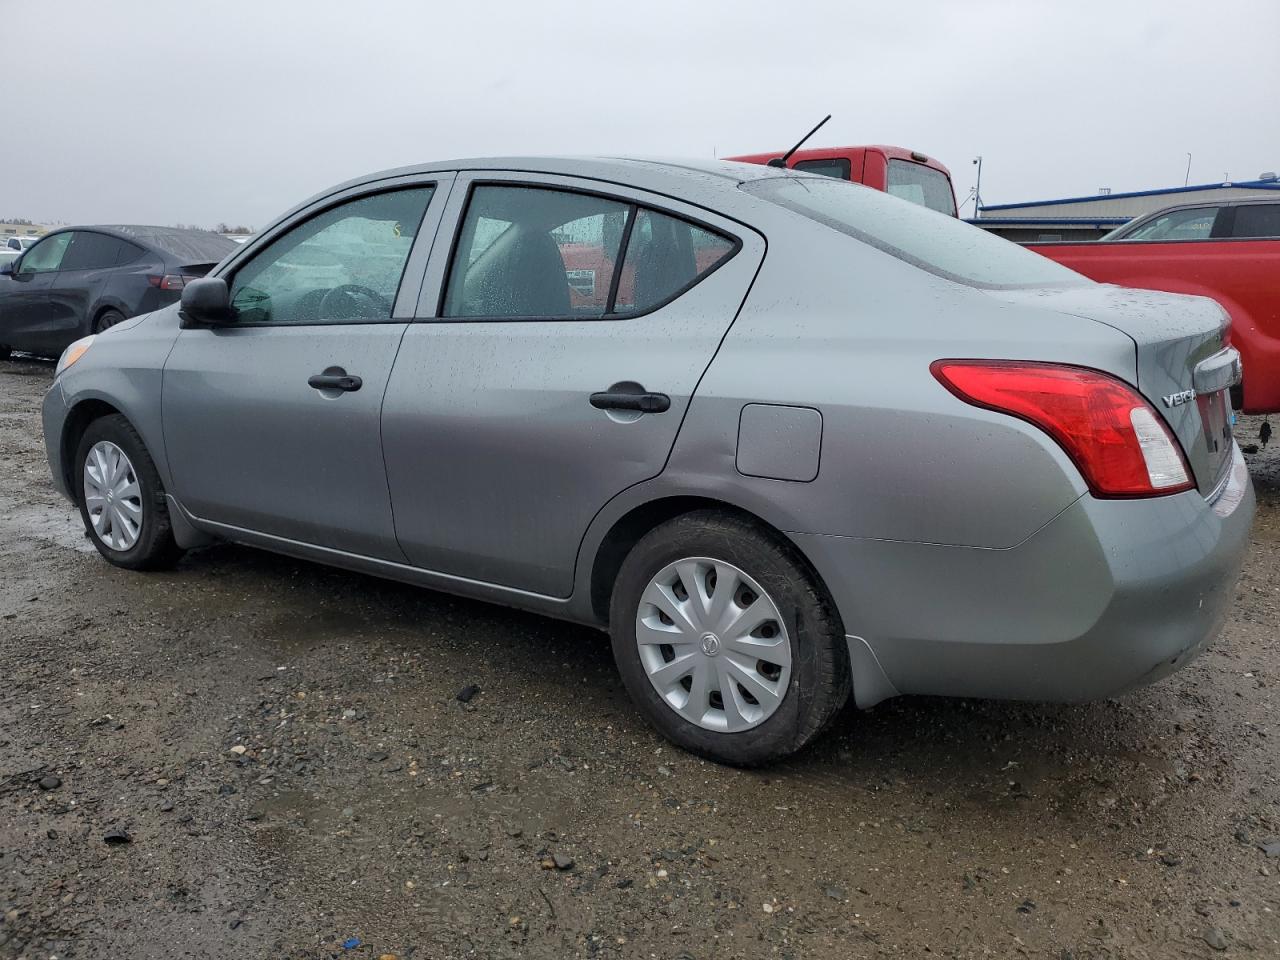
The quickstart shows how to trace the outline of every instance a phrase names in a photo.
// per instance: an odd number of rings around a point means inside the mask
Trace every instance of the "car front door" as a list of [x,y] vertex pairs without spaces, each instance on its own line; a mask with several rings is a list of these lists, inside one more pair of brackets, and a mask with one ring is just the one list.
[[50,350],[50,295],[53,283],[72,238],[70,231],[45,236],[14,263],[12,274],[0,278],[0,345],[27,350],[46,352]]
[[455,232],[454,243],[436,243],[417,320],[408,328],[388,386],[381,424],[398,541],[411,563],[427,570],[551,596],[570,594],[577,549],[592,518],[615,494],[662,471],[694,389],[739,309],[764,252],[764,239],[741,225],[665,198],[559,177],[485,173],[458,177],[441,232]]
[[235,316],[227,324],[211,329],[182,329],[165,367],[163,387],[164,435],[175,495],[188,511],[236,536],[237,532],[403,562],[394,534],[379,433],[379,414],[388,377],[414,304],[451,175],[432,175],[351,191],[328,199],[271,234],[220,274],[228,282]]

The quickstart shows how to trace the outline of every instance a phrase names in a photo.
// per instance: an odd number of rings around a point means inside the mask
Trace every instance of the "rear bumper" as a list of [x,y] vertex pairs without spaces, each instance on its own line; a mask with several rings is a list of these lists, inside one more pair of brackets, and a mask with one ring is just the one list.
[[894,692],[1068,702],[1103,698],[1148,683],[1185,665],[1216,635],[1228,610],[1247,546],[1254,507],[1253,489],[1242,457],[1236,448],[1229,478],[1211,502],[1194,491],[1150,500],[1112,501],[1083,497],[1022,543],[1007,549],[986,549],[809,535],[792,535],[829,586],[849,633],[855,671],[855,698],[864,707]]

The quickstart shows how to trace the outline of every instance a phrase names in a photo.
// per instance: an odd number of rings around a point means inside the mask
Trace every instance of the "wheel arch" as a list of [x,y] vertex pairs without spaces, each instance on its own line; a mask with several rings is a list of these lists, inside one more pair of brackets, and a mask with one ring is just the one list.
[[104,417],[114,415],[124,415],[120,409],[103,399],[92,397],[77,402],[67,414],[61,438],[61,463],[64,481],[68,490],[76,490],[74,480],[76,452],[81,440],[90,424]]
[[795,541],[777,526],[754,512],[731,502],[700,494],[670,494],[645,501],[630,508],[612,522],[594,550],[587,586],[590,611],[598,622],[607,624],[614,585],[624,560],[638,541],[653,529],[682,515],[700,510],[713,510],[739,518],[761,528],[787,547],[810,576],[835,615],[839,615],[833,596],[817,568]]

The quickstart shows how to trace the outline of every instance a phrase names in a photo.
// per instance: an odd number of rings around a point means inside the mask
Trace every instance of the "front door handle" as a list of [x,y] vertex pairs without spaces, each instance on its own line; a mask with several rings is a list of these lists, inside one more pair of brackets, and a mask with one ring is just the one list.
[[317,374],[310,377],[308,381],[309,386],[318,390],[336,390],[346,392],[358,391],[362,385],[362,381],[360,377],[342,373],[325,371],[325,373]]
[[667,411],[671,405],[670,397],[661,393],[642,392],[638,393],[624,392],[597,392],[590,395],[590,402],[593,407],[604,410],[622,410],[646,413],[659,413]]

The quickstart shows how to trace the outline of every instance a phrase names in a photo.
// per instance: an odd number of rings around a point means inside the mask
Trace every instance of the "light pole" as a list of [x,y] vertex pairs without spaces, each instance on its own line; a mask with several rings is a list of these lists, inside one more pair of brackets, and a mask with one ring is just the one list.
[[980,155],[972,161],[977,167],[977,178],[974,190],[974,214],[976,220],[980,215],[981,204],[980,189],[983,157]]

